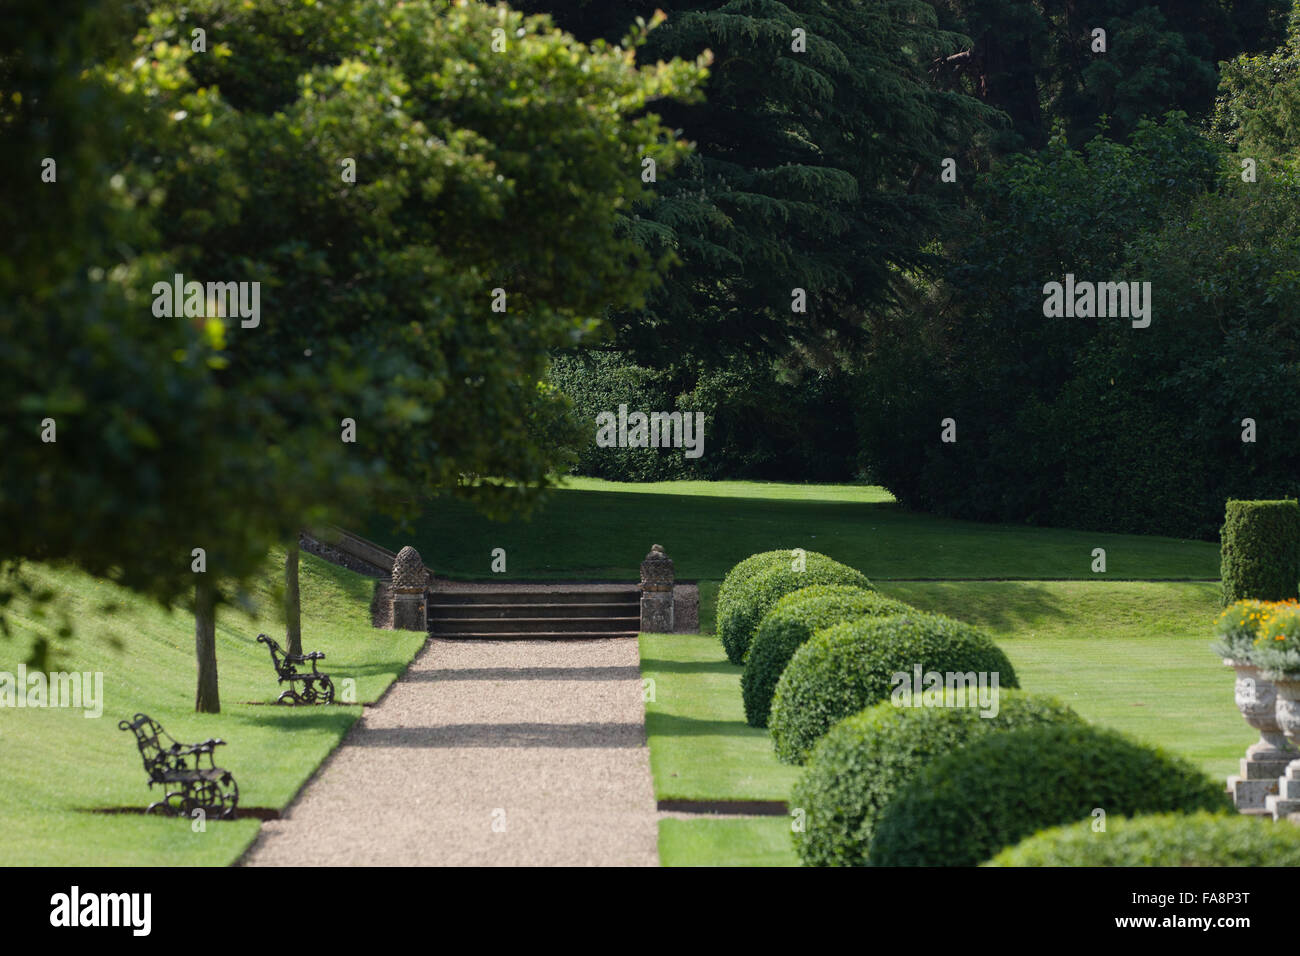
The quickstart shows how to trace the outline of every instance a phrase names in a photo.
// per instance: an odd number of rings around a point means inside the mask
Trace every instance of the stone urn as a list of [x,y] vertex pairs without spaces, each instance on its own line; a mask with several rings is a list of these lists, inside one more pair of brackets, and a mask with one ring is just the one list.
[[1275,706],[1275,723],[1295,751],[1295,756],[1300,758],[1300,673],[1289,673],[1274,677],[1273,683],[1276,697]]
[[1275,682],[1262,675],[1259,668],[1244,661],[1225,659],[1224,663],[1234,669],[1236,677],[1234,692],[1236,706],[1248,724],[1260,733],[1260,739],[1247,750],[1248,757],[1255,754],[1280,760],[1284,755],[1288,761],[1299,755],[1288,744],[1286,735],[1280,726]]
[[1293,757],[1279,781],[1279,792],[1266,798],[1266,808],[1271,811],[1275,819],[1279,820],[1300,812],[1300,673],[1272,674],[1276,697],[1276,721],[1294,751]]
[[1261,674],[1259,668],[1244,661],[1224,658],[1224,664],[1233,668],[1236,676],[1234,697],[1237,707],[1248,724],[1259,732],[1261,738],[1250,746],[1240,764],[1241,775],[1227,778],[1228,790],[1239,810],[1264,809],[1269,796],[1278,794],[1279,781],[1290,763],[1300,755],[1288,742],[1278,720],[1278,695],[1274,682]]

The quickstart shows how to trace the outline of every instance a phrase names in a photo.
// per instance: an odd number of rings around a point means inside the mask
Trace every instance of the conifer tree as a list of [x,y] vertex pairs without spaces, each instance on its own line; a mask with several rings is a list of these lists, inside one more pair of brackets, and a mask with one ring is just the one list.
[[[935,91],[929,79],[930,64],[963,48],[964,38],[937,28],[933,10],[921,0],[830,2],[818,0],[736,0],[645,3],[632,0],[593,4],[575,0],[525,0],[524,8],[549,14],[580,39],[616,42],[636,19],[661,6],[668,15],[637,55],[643,62],[712,50],[714,60],[703,103],[656,102],[655,109],[697,147],[692,160],[670,175],[658,175],[653,201],[634,210],[627,228],[645,247],[680,260],[644,310],[619,312],[612,316],[619,344],[656,363],[692,357],[718,362],[728,355],[786,355],[792,345],[853,341],[863,312],[893,299],[900,273],[927,264],[923,248],[958,191],[939,185],[941,163],[995,120],[995,113],[965,95]],[[803,292],[805,311],[798,311],[798,289]]]

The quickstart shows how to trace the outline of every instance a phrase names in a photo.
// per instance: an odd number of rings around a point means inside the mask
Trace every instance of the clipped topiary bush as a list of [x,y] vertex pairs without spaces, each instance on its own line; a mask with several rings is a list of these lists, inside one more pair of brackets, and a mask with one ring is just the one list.
[[1167,812],[1227,812],[1233,809],[1220,781],[1216,782],[1188,762],[1104,728],[1066,725],[1029,728],[988,735],[926,765],[888,804],[878,820],[869,852],[870,866],[958,866],[979,864],[1042,829],[1092,818],[1095,809],[1103,810],[1108,818]]
[[1052,724],[1083,725],[1083,719],[1054,698],[1011,691],[999,693],[997,714],[983,718],[978,707],[900,707],[887,700],[838,723],[815,745],[808,768],[794,788],[789,804],[806,812],[806,830],[794,833],[795,849],[805,866],[865,866],[877,819],[893,796],[928,763],[992,732]]
[[1019,687],[1013,667],[1005,655],[984,632],[968,624],[939,615],[911,612],[903,615],[846,622],[818,632],[795,653],[778,682],[768,723],[778,758],[787,763],[804,763],[816,742],[838,721],[892,696],[895,673],[911,676],[918,665],[922,673],[997,674],[999,688]]
[[1193,814],[1162,814],[1107,820],[1106,831],[1097,832],[1088,821],[1042,831],[999,853],[984,866],[1021,867],[1065,866],[1084,867],[1243,867],[1300,866],[1300,828],[1276,824],[1270,820],[1239,814],[1220,815],[1202,812]]
[[719,607],[731,598],[739,584],[758,573],[781,565],[789,566],[795,549],[781,549],[757,553],[746,558],[732,567],[725,576],[719,588],[718,597]]
[[747,723],[758,728],[766,727],[776,684],[795,651],[818,630],[861,617],[896,615],[916,610],[904,603],[863,588],[843,585],[813,585],[783,596],[762,619],[747,653],[741,684]]
[[784,552],[784,559],[765,566],[758,562],[753,572],[736,579],[725,595],[720,595],[717,608],[717,630],[728,659],[732,664],[742,664],[754,634],[762,618],[782,596],[809,586],[820,584],[840,584],[875,590],[863,574],[818,552],[804,552],[797,569],[795,552]]
[[1224,606],[1246,599],[1280,601],[1300,596],[1300,505],[1296,500],[1264,501],[1229,500],[1226,505],[1225,520],[1221,530],[1221,574]]

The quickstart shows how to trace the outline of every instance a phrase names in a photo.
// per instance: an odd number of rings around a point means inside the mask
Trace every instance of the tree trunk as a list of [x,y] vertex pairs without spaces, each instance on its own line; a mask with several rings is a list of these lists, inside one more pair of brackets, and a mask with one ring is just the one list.
[[286,625],[286,654],[302,655],[300,596],[299,581],[299,547],[296,536],[286,552],[285,565],[285,603]]
[[196,711],[202,713],[219,713],[220,709],[215,641],[215,609],[216,599],[215,588],[205,572],[199,576],[195,592],[195,636],[197,667]]

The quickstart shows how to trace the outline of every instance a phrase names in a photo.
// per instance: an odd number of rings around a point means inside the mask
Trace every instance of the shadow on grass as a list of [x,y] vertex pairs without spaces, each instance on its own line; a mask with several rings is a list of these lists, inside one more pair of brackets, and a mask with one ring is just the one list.
[[658,671],[668,673],[707,673],[730,674],[739,677],[743,669],[725,660],[717,661],[676,661],[651,658],[642,658],[641,667],[643,672]]
[[882,590],[905,601],[922,610],[943,614],[1008,636],[1027,625],[1041,624],[1050,619],[1063,619],[1069,616],[1054,588],[1039,582],[1003,582],[974,584],[970,582],[901,582],[883,585]]
[[329,730],[341,735],[347,731],[361,714],[348,710],[331,708],[328,712],[319,709],[311,710],[281,705],[257,707],[255,712],[230,712],[229,717],[236,722],[247,725],[274,729],[295,730]]
[[713,736],[760,737],[765,738],[769,735],[766,730],[750,727],[742,721],[708,720],[661,712],[649,712],[646,716],[646,735],[671,736]]

